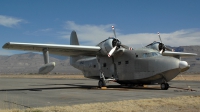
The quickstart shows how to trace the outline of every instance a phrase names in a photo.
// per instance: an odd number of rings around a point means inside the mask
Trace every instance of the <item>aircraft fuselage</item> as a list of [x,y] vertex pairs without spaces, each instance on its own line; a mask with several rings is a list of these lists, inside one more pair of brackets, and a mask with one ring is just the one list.
[[73,66],[78,69],[79,69],[83,72],[84,76],[88,78],[99,79],[100,70],[102,72],[107,79],[108,78],[112,77],[118,80],[116,81],[121,84],[152,84],[167,82],[171,80],[177,76],[184,68],[184,71],[188,69],[189,68],[186,64],[185,66],[180,68],[180,64],[182,61],[174,57],[162,56],[158,51],[146,48],[141,48],[143,49],[128,50],[124,50],[120,52],[115,56],[110,57],[104,56],[92,57],[88,57],[77,60],[76,64],[71,65]]

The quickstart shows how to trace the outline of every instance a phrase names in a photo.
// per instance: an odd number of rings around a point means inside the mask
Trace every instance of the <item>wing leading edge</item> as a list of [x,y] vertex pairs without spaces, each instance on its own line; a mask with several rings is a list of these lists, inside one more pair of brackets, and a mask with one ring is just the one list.
[[198,54],[192,53],[178,52],[165,51],[164,53],[163,51],[163,56],[170,56],[178,58],[182,57],[183,58],[192,57],[190,56],[195,56]]
[[42,52],[46,47],[50,53],[55,54],[67,56],[86,55],[84,56],[95,56],[99,54],[99,50],[102,49],[98,46],[90,46],[74,45],[69,45],[53,44],[48,44],[32,43],[25,43],[13,42],[9,42],[5,44],[4,44],[2,48],[6,49],[15,50],[34,51],[32,52]]

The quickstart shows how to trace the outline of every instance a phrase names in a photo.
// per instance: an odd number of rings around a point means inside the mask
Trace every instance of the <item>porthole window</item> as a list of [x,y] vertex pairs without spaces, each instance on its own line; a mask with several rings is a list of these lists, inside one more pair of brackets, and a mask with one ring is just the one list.
[[106,67],[106,63],[103,63],[103,67]]
[[125,61],[125,64],[129,64],[129,61]]

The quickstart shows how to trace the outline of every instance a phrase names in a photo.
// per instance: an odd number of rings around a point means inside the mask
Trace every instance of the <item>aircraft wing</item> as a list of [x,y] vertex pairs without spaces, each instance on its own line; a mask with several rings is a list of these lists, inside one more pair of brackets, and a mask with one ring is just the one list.
[[5,43],[2,48],[6,49],[15,50],[34,51],[32,52],[42,52],[43,50],[43,49],[47,48],[49,52],[49,53],[54,54],[62,55],[67,56],[83,55],[88,56],[95,56],[100,53],[99,52],[101,48],[98,46],[90,46],[74,45],[69,45],[53,44],[48,44],[32,43],[27,43],[11,42],[7,42],[9,43]]
[[163,51],[163,56],[168,56],[177,57],[181,57],[185,58],[193,56],[196,56],[198,54],[192,53],[178,52],[166,51],[164,53]]

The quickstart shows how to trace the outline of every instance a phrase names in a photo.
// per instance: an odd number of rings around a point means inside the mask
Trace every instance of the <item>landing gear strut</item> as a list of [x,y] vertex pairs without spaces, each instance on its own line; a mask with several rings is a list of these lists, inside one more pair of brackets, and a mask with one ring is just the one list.
[[106,85],[106,80],[103,74],[103,72],[100,72],[100,79],[98,83],[98,85],[101,89],[101,87],[105,87]]
[[101,89],[101,87],[106,87],[106,83],[109,83],[111,81],[115,82],[116,80],[116,79],[112,77],[110,78],[105,79],[104,74],[103,76],[103,72],[100,72],[100,78],[98,84],[98,85]]
[[106,84],[105,80],[101,79],[100,79],[98,83],[99,88],[107,86],[106,85]]
[[161,83],[161,89],[164,90],[168,90],[169,86],[169,84],[167,83]]

